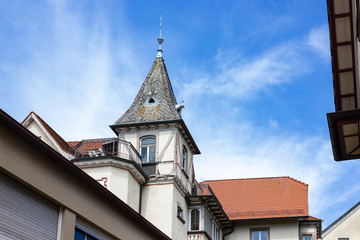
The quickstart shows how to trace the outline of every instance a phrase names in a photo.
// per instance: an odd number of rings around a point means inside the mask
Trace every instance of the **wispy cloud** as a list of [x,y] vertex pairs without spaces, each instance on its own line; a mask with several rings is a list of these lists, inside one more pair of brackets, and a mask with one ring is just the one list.
[[219,124],[218,129],[214,129],[207,135],[202,133],[203,138],[199,139],[201,145],[202,155],[197,157],[195,161],[197,178],[201,181],[209,179],[247,178],[260,177],[289,176],[309,184],[309,200],[310,214],[319,217],[326,217],[326,221],[323,225],[328,225],[337,216],[329,216],[328,209],[332,207],[338,208],[339,203],[343,203],[360,192],[360,188],[356,187],[360,184],[359,180],[352,181],[346,177],[348,172],[353,168],[359,167],[359,164],[353,163],[346,165],[341,165],[333,160],[330,141],[323,136],[312,136],[304,135],[300,133],[279,131],[274,133],[258,130],[262,127],[256,126],[249,122],[239,122],[235,125],[230,121],[225,125]]
[[230,96],[243,99],[255,98],[260,93],[266,91],[271,87],[279,86],[283,84],[290,83],[295,78],[304,73],[309,71],[306,60],[304,62],[304,56],[300,54],[301,50],[300,47],[293,44],[286,43],[275,47],[251,59],[246,59],[241,56],[237,56],[237,53],[231,52],[225,52],[220,50],[218,55],[215,58],[214,66],[216,66],[216,72],[212,75],[205,75],[185,85],[186,92],[191,93],[195,91],[189,91],[195,89],[197,94],[202,92],[207,93]]
[[[23,117],[33,109],[63,135],[67,140],[108,136],[113,134],[108,126],[117,120],[120,114],[126,110],[134,96],[130,91],[123,91],[137,88],[140,84],[135,80],[142,80],[145,76],[139,76],[137,67],[141,64],[134,53],[134,49],[130,43],[131,36],[125,34],[127,27],[125,23],[119,26],[115,33],[109,31],[110,19],[106,16],[107,6],[98,6],[90,16],[83,14],[84,6],[67,1],[57,1],[39,6],[32,11],[39,11],[38,15],[23,9],[23,18],[26,19],[27,24],[22,25],[24,41],[21,46],[26,55],[27,61],[17,64],[2,67],[3,70],[8,66],[5,82],[11,82],[26,102],[27,109],[23,109]],[[111,34],[119,34],[124,36],[121,42],[113,42]],[[16,15],[11,23],[18,24]],[[5,86],[8,91],[10,86]],[[48,21],[42,21],[45,17]],[[77,130],[73,131],[75,125]]]
[[328,26],[326,25],[324,26],[312,29],[308,36],[307,44],[325,61],[328,63],[330,62],[330,52],[329,33]]

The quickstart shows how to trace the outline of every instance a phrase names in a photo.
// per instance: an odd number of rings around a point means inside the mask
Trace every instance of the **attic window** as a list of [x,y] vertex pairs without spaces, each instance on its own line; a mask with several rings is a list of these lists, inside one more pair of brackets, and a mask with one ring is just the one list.
[[158,100],[153,96],[148,96],[148,97],[145,102],[145,105],[153,105],[158,103]]

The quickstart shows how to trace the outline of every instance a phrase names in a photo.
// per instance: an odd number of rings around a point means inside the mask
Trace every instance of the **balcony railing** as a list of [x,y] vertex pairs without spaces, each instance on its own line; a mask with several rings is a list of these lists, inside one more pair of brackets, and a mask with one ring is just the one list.
[[208,184],[200,184],[200,187],[202,191],[202,194],[200,195],[215,195],[211,188]]
[[142,164],[141,161],[141,157],[137,150],[133,146],[130,142],[116,138],[101,138],[99,139],[89,139],[83,140],[78,143],[74,146],[70,146],[70,152],[74,154],[75,159],[91,157],[114,156],[133,161],[137,163],[141,168]]
[[118,139],[119,142],[118,147],[119,145],[118,157],[134,161],[135,162],[141,167],[142,167],[141,155],[138,152],[133,146],[131,143],[124,140]]

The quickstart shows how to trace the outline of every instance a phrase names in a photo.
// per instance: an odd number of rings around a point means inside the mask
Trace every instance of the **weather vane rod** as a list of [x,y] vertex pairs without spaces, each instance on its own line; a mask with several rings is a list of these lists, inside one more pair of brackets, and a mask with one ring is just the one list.
[[162,18],[162,17],[160,14],[160,35],[157,39],[157,40],[159,44],[159,50],[158,48],[157,52],[158,50],[157,57],[162,57],[162,51],[163,53],[161,46],[162,48],[162,43],[164,40],[161,35]]

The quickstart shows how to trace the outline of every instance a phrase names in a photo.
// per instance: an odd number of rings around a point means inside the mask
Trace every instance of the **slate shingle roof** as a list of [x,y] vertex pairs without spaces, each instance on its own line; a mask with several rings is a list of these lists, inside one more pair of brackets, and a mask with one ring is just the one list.
[[303,217],[309,216],[308,207],[308,185],[290,177],[273,177],[271,178],[235,179],[227,180],[220,180],[206,181],[199,184],[208,184],[221,203],[225,212],[230,220],[256,219],[265,218]]
[[[114,126],[132,124],[167,121],[180,120],[181,116],[176,109],[176,100],[169,78],[164,61],[162,57],[157,57],[154,62],[151,69],[133,102],[129,109],[115,122]],[[148,103],[151,98],[156,102],[153,103]]]

